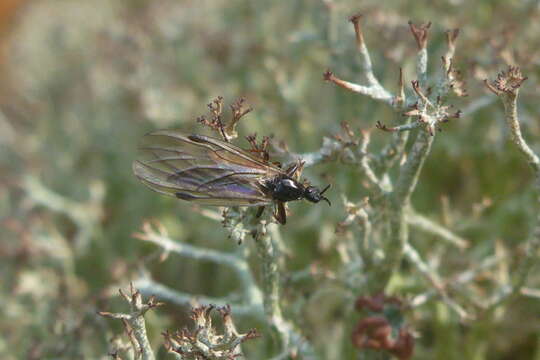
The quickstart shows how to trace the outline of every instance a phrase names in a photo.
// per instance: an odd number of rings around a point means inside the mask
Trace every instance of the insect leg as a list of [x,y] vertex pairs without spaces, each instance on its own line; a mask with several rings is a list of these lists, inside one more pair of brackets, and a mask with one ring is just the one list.
[[286,212],[285,207],[283,202],[278,201],[277,203],[276,201],[276,208],[274,212],[274,216],[277,221],[281,224],[284,225],[286,224]]
[[262,215],[264,211],[265,207],[266,206],[260,206],[258,209],[256,214],[256,218],[260,218]]

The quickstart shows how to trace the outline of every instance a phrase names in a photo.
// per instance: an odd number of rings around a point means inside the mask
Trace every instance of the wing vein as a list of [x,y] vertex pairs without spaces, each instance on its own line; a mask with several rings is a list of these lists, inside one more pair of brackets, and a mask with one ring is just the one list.
[[265,205],[273,202],[272,198],[262,187],[263,179],[285,174],[281,169],[270,163],[264,163],[252,155],[232,144],[216,139],[200,135],[184,135],[178,132],[167,130],[161,130],[149,134],[143,138],[144,144],[140,147],[141,157],[133,163],[133,170],[138,179],[154,191],[181,199],[202,204],[224,206],[244,206]]

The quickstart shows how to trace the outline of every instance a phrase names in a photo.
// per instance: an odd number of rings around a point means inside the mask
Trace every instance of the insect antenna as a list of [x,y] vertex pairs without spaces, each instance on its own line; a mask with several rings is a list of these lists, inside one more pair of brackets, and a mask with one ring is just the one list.
[[329,189],[331,185],[329,183],[320,193],[320,195],[322,195]]
[[281,225],[285,225],[286,223],[286,211],[284,203],[279,201],[280,202],[276,202],[276,208],[274,213],[274,217]]
[[330,188],[330,184],[329,184],[320,192],[321,198],[321,199],[326,201],[329,205],[330,207],[331,205],[331,203],[329,199],[323,196],[322,195]]

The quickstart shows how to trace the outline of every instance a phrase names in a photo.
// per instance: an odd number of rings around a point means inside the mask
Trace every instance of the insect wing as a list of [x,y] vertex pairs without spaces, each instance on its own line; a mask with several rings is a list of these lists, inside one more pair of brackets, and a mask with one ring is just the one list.
[[268,204],[273,201],[262,188],[260,180],[264,178],[281,174],[281,170],[273,165],[267,164],[245,151],[233,145],[214,138],[198,135],[185,135],[175,131],[167,130],[162,130],[145,135],[141,149],[141,158],[133,163],[133,171],[140,181],[155,191],[185,200],[207,205],[228,206],[255,206]]

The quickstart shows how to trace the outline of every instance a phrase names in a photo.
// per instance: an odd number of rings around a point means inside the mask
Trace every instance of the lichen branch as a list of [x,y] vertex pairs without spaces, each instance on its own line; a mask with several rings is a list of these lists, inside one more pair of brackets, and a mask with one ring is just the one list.
[[361,85],[343,80],[337,77],[328,69],[323,75],[324,80],[331,82],[347,90],[367,96],[377,100],[382,101],[393,107],[400,106],[400,101],[403,102],[402,92],[396,97],[392,96],[379,82],[373,71],[373,67],[369,51],[366,45],[360,21],[363,15],[357,14],[349,18],[349,20],[353,25],[355,32],[356,44],[359,55],[360,54],[363,73],[367,80],[368,86]]
[[367,79],[370,86],[381,88],[380,84],[373,72],[373,68],[370,56],[364,38],[363,33],[360,22],[362,18],[362,14],[357,14],[352,16],[349,20],[353,24],[355,32],[357,49],[362,58],[363,72]]
[[404,247],[404,254],[416,267],[425,277],[430,283],[439,295],[442,300],[447,306],[458,314],[461,319],[472,318],[465,309],[454,300],[448,296],[444,283],[438,273],[422,259],[417,250],[411,245],[407,243]]
[[[193,329],[184,328],[182,330],[171,333],[167,331],[163,333],[165,341],[165,348],[171,353],[180,355],[180,359],[202,359],[231,360],[242,356],[241,344],[246,341],[260,337],[260,334],[254,329],[250,330],[246,333],[242,334],[237,331],[232,318],[231,311],[231,307],[227,305],[217,308],[213,305],[205,305],[192,309],[191,319],[195,322]],[[223,334],[219,333],[213,325],[211,316],[212,310],[216,310],[221,316],[223,324]]]
[[421,86],[425,86],[427,81],[427,71],[428,61],[427,44],[429,29],[431,25],[431,22],[417,26],[412,23],[412,21],[409,21],[409,26],[412,33],[416,41],[418,48],[416,67],[416,69],[418,80]]
[[124,293],[121,289],[119,290],[120,294],[130,306],[130,313],[115,313],[100,311],[98,314],[105,317],[121,320],[125,327],[126,332],[132,344],[134,353],[136,359],[149,360],[154,360],[155,357],[147,336],[144,315],[147,311],[164,304],[160,302],[157,302],[155,297],[152,296],[146,303],[143,303],[141,294],[131,283],[130,288],[130,294]]
[[303,358],[313,358],[314,354],[313,350],[307,341],[294,327],[292,323],[284,318],[282,313],[280,301],[280,292],[279,251],[267,228],[266,224],[262,223],[255,237],[255,243],[261,263],[263,297],[264,299],[264,308],[267,320],[278,336],[280,340],[283,354],[287,356],[297,353],[302,354]]
[[[247,303],[233,304],[236,313],[240,313],[249,312],[255,314],[261,311],[262,303],[262,294],[255,281],[246,260],[238,255],[194,246],[187,244],[174,241],[169,237],[164,227],[158,223],[154,226],[149,222],[145,222],[142,227],[142,231],[133,235],[138,239],[150,242],[160,247],[166,256],[171,253],[195,259],[211,261],[215,263],[227,266],[235,271],[241,284],[243,295],[242,297]],[[196,296],[192,295],[175,292],[162,285],[156,283],[147,278],[141,278],[136,283],[139,288],[146,293],[152,291],[153,293],[176,303],[187,303]],[[205,298],[204,303],[216,303],[223,305],[227,303],[228,299],[213,299]]]
[[176,305],[185,306],[195,303],[202,304],[213,304],[217,306],[223,306],[230,304],[233,311],[236,315],[243,316],[252,316],[261,319],[264,317],[264,313],[262,303],[258,303],[249,299],[242,299],[247,301],[242,302],[232,301],[233,296],[218,298],[183,292],[171,288],[155,281],[145,274],[133,281],[134,285],[138,288],[141,293],[145,295],[153,294],[160,299]]
[[434,137],[427,132],[422,131],[419,132],[406,162],[401,169],[395,188],[393,195],[393,199],[399,207],[407,205],[418,181],[423,165],[430,151]]
[[347,90],[363,95],[373,98],[373,99],[382,101],[392,106],[394,102],[394,98],[387,92],[383,89],[378,87],[370,86],[365,86],[343,80],[337,77],[328,69],[323,75],[323,79],[326,81],[331,82]]
[[[530,166],[533,172],[537,196],[537,206],[540,205],[540,158],[531,148],[527,143],[522,134],[517,109],[517,101],[520,87],[527,78],[523,76],[519,68],[510,65],[507,70],[498,74],[497,79],[492,82],[485,80],[486,87],[500,98],[504,107],[505,120],[510,130],[511,140],[523,156]],[[540,214],[538,214],[535,227],[526,244],[526,253],[519,266],[513,279],[511,285],[503,286],[495,295],[490,307],[494,308],[502,303],[514,298],[520,294],[521,289],[525,284],[533,267],[538,263],[538,258],[537,254],[540,247]]]
[[463,250],[469,246],[469,241],[457,235],[450,230],[422,215],[417,213],[410,209],[406,214],[406,219],[408,224],[424,232],[432,234],[438,237],[442,240],[447,242]]
[[30,199],[36,204],[44,207],[52,211],[66,215],[77,227],[77,231],[74,242],[77,249],[82,250],[87,246],[93,233],[103,213],[102,205],[105,194],[105,188],[101,182],[94,182],[89,185],[89,198],[87,202],[80,203],[59,194],[46,187],[39,179],[31,176],[26,176],[23,181],[23,187]]
[[377,121],[375,125],[377,129],[388,132],[400,132],[409,131],[417,128],[421,126],[421,123],[417,121],[412,123],[409,123],[397,126],[388,126],[384,124],[383,124],[379,121]]

